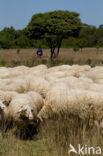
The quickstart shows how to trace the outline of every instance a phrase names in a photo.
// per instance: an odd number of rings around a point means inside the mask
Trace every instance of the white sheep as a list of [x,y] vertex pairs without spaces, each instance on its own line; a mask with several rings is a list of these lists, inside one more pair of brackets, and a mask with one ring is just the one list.
[[34,76],[30,75],[31,76],[25,76],[25,78],[28,82],[29,88],[28,86],[28,91],[33,91],[37,92],[42,95],[46,94],[49,88],[49,82],[43,78],[38,76]]
[[25,78],[21,77],[16,77],[18,78],[13,78],[11,79],[6,82],[4,80],[5,87],[1,89],[3,90],[6,91],[14,91],[19,93],[23,93],[27,91],[28,91],[28,84]]
[[6,126],[5,126],[7,119],[9,122],[9,118],[7,117],[9,117],[8,112],[8,107],[13,97],[17,95],[17,93],[15,92],[11,92],[5,91],[7,92],[1,91],[0,92],[0,126],[2,131],[5,127],[6,129]]
[[38,117],[41,121],[43,118],[47,118],[51,115],[50,114],[58,112],[57,111],[57,109],[59,114],[59,110],[58,110],[60,105],[64,103],[65,103],[65,101],[69,91],[70,90],[68,85],[64,82],[56,82],[58,83],[54,83],[54,84],[49,90],[46,96],[46,100],[45,100],[46,102],[44,106],[41,110],[39,114],[38,113]]
[[37,71],[42,71],[47,69],[47,66],[42,64],[41,65],[35,66],[30,68],[31,73],[32,72]]
[[10,76],[8,77],[12,77],[10,78],[20,76],[25,74],[29,74],[28,73],[30,69],[29,67],[23,66],[16,66],[18,67],[9,68]]
[[61,78],[72,76],[76,76],[75,75],[76,72],[73,70],[69,70],[67,71],[59,71],[48,73],[46,74],[45,79],[49,80],[50,77]]
[[103,84],[99,84],[94,83],[90,84],[90,85],[88,89],[92,91],[99,92],[103,92]]
[[87,126],[87,125],[92,126],[93,126],[96,120],[101,123],[101,122],[103,118],[103,93],[83,90],[75,90],[77,89],[73,90],[65,91],[64,94],[60,91],[62,90],[58,90],[58,93],[56,90],[50,91],[48,93],[46,99],[46,103],[38,115],[38,117],[41,121],[44,119],[53,118],[51,117],[55,114],[58,116],[63,116],[63,118],[66,114],[69,118],[69,116],[72,116],[73,119],[77,118],[81,120],[83,124]]
[[[77,88],[82,89],[88,89],[91,83],[92,85],[93,81],[90,79],[83,77],[77,78],[73,76],[71,76],[69,77],[61,78],[55,81],[55,82],[62,81],[66,82],[71,89],[79,89]],[[51,84],[52,84],[52,83],[51,82]]]
[[1,91],[0,89],[0,101],[4,102],[4,104],[9,105],[9,104],[11,101],[13,97],[17,95],[17,93],[12,91]]
[[62,66],[57,66],[49,68],[48,69],[48,73],[56,72],[59,71],[66,71],[71,69],[71,66],[69,65],[60,65]]
[[16,122],[20,123],[21,122],[27,122],[33,120],[35,121],[37,119],[37,115],[38,113],[41,109],[44,104],[44,102],[42,98],[39,94],[34,92],[30,92],[29,94],[29,92],[26,94],[19,94],[12,98],[12,99],[9,105],[5,110],[4,112],[7,119],[8,118],[9,118]]
[[93,82],[99,84],[103,84],[103,79],[97,79]]
[[44,105],[44,100],[43,100],[41,95],[39,93],[32,91],[26,93],[31,97],[33,101],[33,105],[30,105],[33,107],[35,104],[37,111],[38,114],[39,112]]
[[0,132],[2,132],[2,130],[4,119],[4,112],[5,106],[1,100],[0,102]]
[[90,71],[91,67],[88,65],[81,65],[83,66],[77,65],[72,65],[72,69],[79,71],[77,72],[82,71]]
[[9,69],[5,67],[0,67],[0,79],[8,78],[10,74],[9,71]]

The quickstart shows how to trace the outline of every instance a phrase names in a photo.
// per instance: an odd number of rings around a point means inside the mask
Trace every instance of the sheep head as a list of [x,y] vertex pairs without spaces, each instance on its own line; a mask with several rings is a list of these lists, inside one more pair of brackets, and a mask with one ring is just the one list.
[[27,105],[19,109],[19,111],[17,112],[19,119],[24,120],[34,120],[33,113],[33,111],[31,107]]
[[3,110],[5,109],[5,105],[4,105],[3,101],[0,101],[0,110],[4,111]]

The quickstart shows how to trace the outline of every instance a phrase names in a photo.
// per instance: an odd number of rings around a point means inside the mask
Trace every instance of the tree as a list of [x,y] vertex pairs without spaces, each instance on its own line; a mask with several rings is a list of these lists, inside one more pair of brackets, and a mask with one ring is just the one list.
[[67,48],[71,48],[75,47],[76,42],[77,38],[71,37],[67,38],[69,39],[63,39],[62,46],[62,47]]
[[81,29],[79,34],[79,38],[83,39],[81,38],[83,38],[87,40],[88,40],[88,44],[87,47],[94,47],[96,44],[96,34],[95,36],[96,31],[96,27],[94,26],[89,25],[85,24],[84,24]]
[[96,48],[98,48],[103,47],[103,37],[102,37],[97,41]]
[[16,40],[21,36],[21,32],[23,32],[19,30],[15,30],[13,27],[7,28],[9,27],[5,27],[1,32],[0,30],[0,48],[5,49],[16,48],[17,47],[17,43]]
[[0,47],[6,49],[12,48],[15,47],[15,43],[16,33],[15,29],[12,27],[9,28],[5,27],[0,33]]
[[99,28],[98,27],[95,34],[97,39],[98,40],[103,37],[103,25],[100,25]]
[[[39,39],[45,38],[47,42],[50,49],[51,55],[51,59],[56,55],[57,57],[59,54],[60,49],[63,39],[68,38],[68,36],[77,36],[80,30],[82,24],[79,18],[79,14],[75,12],[63,11],[52,11],[54,12],[42,13],[33,15],[31,20],[27,26],[25,30],[26,34],[32,39],[33,38],[38,40]],[[55,54],[55,50],[57,47],[57,53]]]
[[76,41],[76,45],[75,46],[81,49],[81,53],[82,51],[82,49],[86,47],[88,47],[88,40],[84,38],[81,38]]

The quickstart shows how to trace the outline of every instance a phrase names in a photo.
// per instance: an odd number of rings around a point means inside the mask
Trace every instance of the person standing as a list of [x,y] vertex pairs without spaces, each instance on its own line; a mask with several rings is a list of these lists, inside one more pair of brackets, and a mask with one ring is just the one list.
[[40,46],[37,50],[37,56],[41,58],[43,55],[43,51],[41,47]]

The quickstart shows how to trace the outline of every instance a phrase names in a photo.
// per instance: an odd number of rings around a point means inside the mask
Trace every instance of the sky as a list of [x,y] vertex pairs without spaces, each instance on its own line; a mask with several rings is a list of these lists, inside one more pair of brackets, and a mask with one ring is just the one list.
[[0,0],[0,29],[1,31],[4,27],[8,27],[13,26],[16,30],[18,29],[22,29],[27,26],[33,14],[34,15],[36,13],[40,13],[57,10],[63,10],[74,11],[80,13],[80,18],[82,22],[91,25],[93,25],[97,27],[102,24],[103,24],[103,0]]

